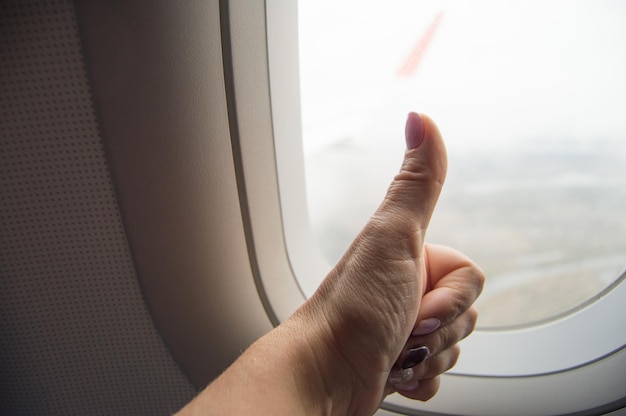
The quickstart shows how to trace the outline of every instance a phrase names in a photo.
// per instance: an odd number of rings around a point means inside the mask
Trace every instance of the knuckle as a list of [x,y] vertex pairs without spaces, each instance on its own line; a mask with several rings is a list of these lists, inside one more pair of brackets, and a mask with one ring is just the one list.
[[457,326],[455,321],[450,324],[442,327],[437,331],[438,339],[438,352],[445,350],[458,342],[459,338],[457,334],[456,326]]
[[472,306],[467,312],[469,320],[469,330],[465,336],[469,335],[476,327],[478,319],[478,311],[476,307]]
[[450,361],[449,360],[448,366],[446,370],[447,371],[454,367],[457,363],[460,356],[461,350],[460,346],[456,345],[449,350],[451,350]]
[[458,335],[457,342],[464,339],[472,333],[476,327],[477,323],[478,316],[478,312],[476,308],[472,306],[464,313],[459,321]]
[[459,340],[464,339],[472,333],[476,328],[476,324],[478,321],[478,311],[475,306],[470,307],[465,314],[465,324],[461,336]]
[[485,283],[486,277],[484,272],[479,266],[474,263],[472,263],[471,267],[471,271],[470,275],[472,279],[477,290],[478,295],[477,296],[481,293]]
[[453,302],[451,302],[451,306],[454,313],[454,320],[464,313],[469,307],[467,303],[466,294],[464,293],[458,293],[458,295],[453,297]]

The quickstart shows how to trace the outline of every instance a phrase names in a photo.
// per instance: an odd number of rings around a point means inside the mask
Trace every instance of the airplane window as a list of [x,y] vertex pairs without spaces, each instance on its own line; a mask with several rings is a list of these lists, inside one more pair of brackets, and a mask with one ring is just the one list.
[[337,260],[383,198],[387,186],[399,167],[404,148],[403,130],[406,114],[412,110],[427,113],[438,123],[448,146],[449,169],[446,183],[426,240],[452,246],[470,255],[486,271],[487,283],[479,304],[481,327],[504,327],[530,324],[562,314],[600,293],[618,278],[626,265],[626,83],[626,27],[623,23],[626,3],[614,1],[428,1],[299,0],[299,13],[302,114],[307,194],[313,231],[324,255],[331,264]]

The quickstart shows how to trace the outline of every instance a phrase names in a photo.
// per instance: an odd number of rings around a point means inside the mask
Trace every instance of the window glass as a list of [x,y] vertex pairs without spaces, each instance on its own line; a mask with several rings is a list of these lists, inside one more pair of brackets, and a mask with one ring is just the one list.
[[428,113],[439,125],[448,146],[449,166],[448,177],[426,240],[452,246],[470,255],[486,271],[487,283],[478,305],[480,311],[479,326],[488,327],[523,325],[556,316],[593,297],[615,281],[626,264],[626,24],[626,2],[605,0],[583,1],[364,1],[300,0],[299,7],[302,113],[308,200],[312,226],[321,249],[330,263],[335,263],[381,201],[389,183],[400,166],[404,148],[404,121],[409,110]]

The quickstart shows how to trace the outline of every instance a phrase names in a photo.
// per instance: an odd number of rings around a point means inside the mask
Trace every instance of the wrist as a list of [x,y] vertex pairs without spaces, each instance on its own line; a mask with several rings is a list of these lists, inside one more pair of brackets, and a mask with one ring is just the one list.
[[324,327],[317,317],[311,317],[304,313],[297,313],[272,332],[269,336],[277,339],[269,344],[277,341],[284,347],[280,365],[289,369],[289,374],[293,381],[293,385],[307,415],[342,415],[355,414],[349,410],[357,384],[349,367],[334,346]]
[[219,377],[214,381],[180,412],[180,416],[202,414],[214,415],[247,414],[270,415],[286,414],[296,416],[321,415],[332,415],[333,402],[327,394],[315,353],[315,346],[309,343],[300,333],[299,324],[290,319],[255,342]]
[[369,374],[376,372],[359,372],[349,354],[341,348],[341,342],[335,335],[339,330],[328,321],[319,304],[310,300],[286,321],[250,346],[226,371],[181,411],[181,415],[206,414],[248,414],[271,415],[279,414],[300,415],[357,415],[374,413],[381,401],[387,374]]
[[383,370],[364,373],[358,364],[360,357],[355,357],[353,353],[343,347],[346,342],[341,339],[348,331],[342,331],[341,325],[331,319],[314,297],[310,300],[281,326],[284,331],[288,333],[293,342],[290,349],[296,356],[295,378],[303,397],[311,403],[324,404],[319,414],[330,415],[350,415],[373,414],[382,400],[388,373]]

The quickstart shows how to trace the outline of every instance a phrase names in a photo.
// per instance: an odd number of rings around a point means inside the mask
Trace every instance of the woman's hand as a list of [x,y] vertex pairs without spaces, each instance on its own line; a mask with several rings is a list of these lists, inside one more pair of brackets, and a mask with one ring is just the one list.
[[[463,254],[448,247],[427,244],[425,247],[426,271],[428,278],[428,286],[422,301],[416,324],[398,362],[392,372],[392,377],[397,377],[398,383],[390,387],[406,397],[419,400],[427,400],[434,396],[439,387],[439,375],[452,367],[457,361],[460,351],[457,343],[471,333],[475,326],[478,312],[472,305],[482,289],[484,278],[482,271]],[[417,349],[424,346],[428,348],[429,356],[421,363],[411,367],[413,371],[405,371],[402,366],[409,351]]]
[[[329,371],[324,382],[327,390],[340,392],[344,399],[346,387],[337,383],[348,383],[352,389],[347,414],[369,414],[374,412],[385,395],[395,390],[410,398],[425,400],[433,396],[438,388],[438,375],[452,367],[458,358],[459,350],[456,343],[472,331],[476,321],[476,311],[470,307],[482,289],[483,273],[467,257],[449,248],[425,245],[424,239],[428,225],[446,175],[447,162],[444,144],[436,125],[426,117],[411,113],[406,126],[407,149],[400,173],[395,177],[383,202],[360,234],[314,295],[294,316],[305,315],[308,327],[316,330],[316,338],[323,339],[328,348],[320,348],[319,363],[327,363]],[[349,380],[337,377],[338,368],[350,375]]]
[[300,414],[369,415],[374,413],[385,396],[394,391],[413,399],[428,400],[439,388],[439,375],[453,366],[459,355],[457,342],[469,334],[475,326],[476,314],[472,304],[482,289],[483,273],[467,257],[449,248],[424,244],[426,230],[446,175],[447,162],[444,144],[436,125],[426,117],[411,112],[406,127],[407,150],[400,172],[394,179],[382,204],[336,266],[325,279],[316,293],[285,322],[252,345],[233,365],[183,411],[207,414]]

